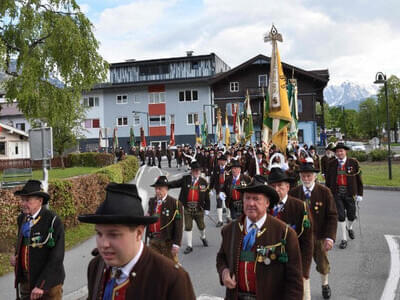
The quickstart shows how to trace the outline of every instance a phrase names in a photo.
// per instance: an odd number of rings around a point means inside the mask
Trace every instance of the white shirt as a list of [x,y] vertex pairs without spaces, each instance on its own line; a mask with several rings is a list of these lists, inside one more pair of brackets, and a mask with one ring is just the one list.
[[32,216],[33,219],[37,219],[36,218],[40,212],[42,207],[40,207],[38,211],[33,215]]
[[140,241],[140,247],[138,252],[134,258],[127,264],[125,266],[121,268],[121,272],[122,272],[119,278],[115,280],[118,285],[122,283],[128,279],[131,271],[134,267],[138,261],[142,253],[144,248],[143,243],[144,242]]
[[344,157],[344,159],[341,159],[337,158],[339,165],[340,165],[341,161],[343,166],[346,162],[347,158],[348,157]]
[[258,230],[260,230],[265,222],[267,217],[267,214],[266,214],[255,223],[252,221],[246,216],[246,232],[249,232],[250,229],[252,224],[256,224]]
[[307,188],[307,187],[303,185],[303,190],[306,195],[307,190],[311,192],[310,193],[312,192],[315,186],[315,182],[310,186],[312,187]]

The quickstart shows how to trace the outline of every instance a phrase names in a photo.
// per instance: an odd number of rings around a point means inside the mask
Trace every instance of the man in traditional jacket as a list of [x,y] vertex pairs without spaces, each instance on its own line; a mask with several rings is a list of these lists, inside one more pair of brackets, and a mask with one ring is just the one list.
[[325,175],[327,172],[330,161],[335,159],[334,152],[332,151],[335,145],[333,143],[329,143],[326,147],[325,150],[325,154],[321,159],[321,173],[324,178],[326,177]]
[[[268,163],[265,158],[266,157],[263,151],[259,150],[257,150],[256,154],[256,158],[251,159],[249,163],[248,172],[249,177],[253,177],[257,174],[262,175],[267,175],[268,173]],[[258,165],[259,172],[257,172],[257,165]],[[257,163],[256,162],[257,159]]]
[[169,182],[169,188],[181,188],[179,196],[179,201],[183,204],[184,210],[184,227],[187,244],[184,254],[188,254],[193,251],[192,240],[192,234],[193,220],[195,221],[200,232],[200,238],[204,247],[208,247],[208,242],[205,233],[205,228],[204,215],[208,215],[210,210],[210,201],[208,185],[206,179],[200,176],[201,172],[201,167],[196,160],[190,164],[192,174],[183,176],[183,177],[177,180]]
[[309,209],[306,203],[294,197],[288,195],[290,188],[290,183],[294,180],[288,176],[284,171],[278,167],[272,168],[268,177],[268,184],[275,189],[279,196],[279,202],[269,210],[270,214],[286,223],[296,231],[298,237],[302,261],[302,268],[305,291],[310,289],[310,284],[309,280],[310,274],[310,268],[312,260],[313,248],[313,239]]
[[252,183],[245,187],[238,188],[244,193],[244,213],[239,220],[231,222],[222,229],[222,243],[216,259],[216,265],[221,284],[226,287],[226,300],[244,299],[255,299],[301,300],[303,295],[303,287],[301,259],[298,241],[296,233],[290,226],[267,214],[268,207],[273,207],[279,200],[279,196],[274,189],[254,178]]
[[88,300],[126,300],[135,299],[146,300],[163,299],[173,300],[177,299],[186,300],[195,300],[194,291],[188,273],[177,264],[144,245],[142,241],[146,225],[153,224],[159,218],[155,216],[145,216],[136,186],[132,184],[122,184],[110,183],[106,188],[106,199],[98,208],[94,214],[87,214],[77,217],[81,222],[95,224],[97,249],[94,253],[96,256],[90,261],[87,274],[88,278]]
[[11,263],[15,268],[15,287],[17,290],[17,299],[26,300],[36,299],[53,300],[57,300],[62,299],[62,288],[65,277],[65,273],[63,264],[65,247],[63,224],[58,216],[52,211],[48,210],[45,206],[48,202],[50,197],[48,193],[44,192],[41,186],[41,182],[37,180],[29,180],[22,189],[15,192],[14,195],[20,197],[22,213],[17,217],[18,229],[18,237],[15,255],[11,257]]
[[161,151],[160,147],[157,146],[155,152],[155,157],[157,158],[158,164],[158,168],[161,168],[162,155],[162,151]]
[[310,146],[308,151],[310,155],[314,162],[314,165],[316,169],[320,169],[320,158],[318,154],[316,153],[316,149],[314,145],[312,145]]
[[[313,255],[317,271],[321,274],[322,294],[324,299],[329,299],[331,296],[331,290],[328,281],[328,275],[330,272],[330,267],[327,252],[331,250],[336,239],[337,221],[337,213],[335,201],[329,188],[316,182],[317,174],[319,170],[315,168],[312,161],[301,165],[299,170],[302,184],[289,192],[289,195],[293,196],[306,202],[310,209],[312,222],[314,246]],[[310,291],[308,291],[308,299],[311,299]]]
[[173,155],[172,151],[169,145],[167,148],[166,154],[168,162],[168,167],[171,168],[171,163]]
[[229,208],[230,214],[228,215],[230,218],[235,220],[241,216],[243,212],[243,193],[234,187],[243,187],[249,184],[251,180],[250,177],[242,173],[242,165],[239,160],[231,160],[231,171],[229,175],[225,179],[224,189],[220,192],[224,193],[220,195],[224,201],[225,199],[225,205]]
[[227,165],[227,159],[224,154],[217,158],[217,166],[211,177],[210,182],[210,187],[209,185],[210,190],[215,189],[216,199],[217,221],[216,227],[220,227],[223,225],[223,221],[222,217],[223,213],[223,201],[225,200],[221,192],[223,192],[225,182],[225,178],[228,174]]
[[148,215],[152,216],[152,215],[160,217],[154,224],[148,225],[146,233],[150,241],[149,243],[150,247],[157,251],[161,254],[171,259],[176,262],[178,262],[178,254],[181,243],[183,228],[183,211],[182,204],[176,199],[168,195],[168,181],[166,176],[159,176],[155,183],[150,186],[155,188],[155,197],[149,198]]
[[[330,189],[335,198],[338,215],[338,220],[342,233],[342,240],[340,244],[340,249],[345,249],[347,246],[347,231],[350,238],[354,240],[355,236],[353,229],[353,224],[356,217],[356,202],[361,202],[363,194],[363,185],[361,175],[361,170],[358,161],[352,158],[348,158],[346,152],[349,148],[342,142],[338,142],[334,149],[336,155],[336,159],[331,161],[329,164],[326,176],[326,184]],[[346,218],[347,217],[348,222],[346,225]]]

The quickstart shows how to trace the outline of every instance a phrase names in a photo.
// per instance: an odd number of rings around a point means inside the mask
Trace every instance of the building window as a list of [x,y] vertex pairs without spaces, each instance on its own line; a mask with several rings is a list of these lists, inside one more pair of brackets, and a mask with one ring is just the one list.
[[302,99],[298,99],[297,101],[298,107],[298,113],[302,113],[303,111]]
[[135,115],[133,119],[133,123],[135,127],[136,126],[140,125],[140,116],[139,115]]
[[117,95],[116,98],[116,103],[119,104],[124,104],[128,103],[128,95]]
[[149,125],[150,127],[155,126],[165,126],[166,122],[165,121],[165,115],[159,115],[157,116],[150,116],[149,119],[150,124]]
[[139,66],[139,76],[156,75],[162,74],[166,74],[170,72],[169,68],[169,64],[161,64],[157,65],[145,65]]
[[258,87],[267,87],[268,85],[268,78],[267,74],[263,74],[258,76]]
[[99,105],[99,97],[85,97],[83,102],[85,107],[98,107]]
[[5,142],[0,142],[0,155],[5,155],[6,154],[5,151]]
[[198,91],[196,90],[187,90],[183,91],[179,91],[179,101],[181,102],[185,102],[198,101]]
[[140,103],[140,99],[139,95],[134,95],[134,103]]
[[194,69],[199,69],[199,62],[197,61],[193,61],[191,64],[191,68]]
[[100,120],[98,119],[86,119],[85,122],[85,128],[100,128]]
[[120,127],[127,126],[128,124],[128,118],[126,117],[121,117],[117,118],[117,126]]
[[187,116],[187,125],[195,125],[198,120],[198,113],[188,113]]
[[299,129],[298,132],[298,140],[300,144],[303,144],[304,142],[304,131],[303,129]]
[[22,131],[25,131],[25,123],[16,123],[16,128]]
[[165,103],[165,92],[151,92],[153,93],[149,93],[149,103],[152,104]]
[[239,82],[230,82],[230,92],[238,92],[239,90]]

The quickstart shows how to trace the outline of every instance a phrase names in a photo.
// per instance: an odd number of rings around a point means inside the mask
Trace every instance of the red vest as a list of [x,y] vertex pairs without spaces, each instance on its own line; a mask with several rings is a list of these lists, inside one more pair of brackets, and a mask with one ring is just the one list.
[[[115,286],[113,290],[112,296],[112,300],[125,300],[126,291],[130,281],[127,278],[127,280],[120,284]],[[104,280],[103,293],[104,293],[105,288],[108,281],[110,277],[110,271],[107,271],[106,278],[105,282]]]
[[[149,229],[151,233],[160,233],[160,227],[161,229],[160,221],[160,217],[159,217],[156,223],[151,224]],[[157,204],[156,207],[155,215],[161,216],[162,202],[161,204]]]
[[[239,191],[233,188],[232,191],[232,199],[233,201],[237,201],[240,200],[240,196],[241,196]],[[239,181],[240,176],[236,181],[234,186],[239,186],[240,184],[240,179]]]
[[[243,261],[239,258],[238,280],[239,291],[244,292],[256,294],[256,278],[255,265],[256,261]],[[255,252],[256,247],[254,244],[251,250],[251,251],[254,255],[254,259],[256,256],[256,250]]]
[[23,245],[21,247],[20,255],[20,259],[22,270],[27,271],[29,271],[29,246]]
[[198,202],[199,200],[199,181],[198,181],[193,185],[191,186],[189,191],[187,201],[190,202]]
[[345,165],[344,163],[341,168],[338,165],[337,176],[337,185],[340,186],[347,186],[347,179]]

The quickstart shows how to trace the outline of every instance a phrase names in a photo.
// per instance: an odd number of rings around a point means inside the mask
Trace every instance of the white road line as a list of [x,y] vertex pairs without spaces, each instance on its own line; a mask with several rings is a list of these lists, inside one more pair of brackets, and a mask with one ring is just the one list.
[[391,260],[389,276],[386,282],[381,298],[381,300],[393,300],[396,296],[396,292],[400,277],[400,253],[398,241],[394,238],[396,237],[400,239],[400,236],[389,235],[385,235],[385,237],[389,247],[391,256]]

